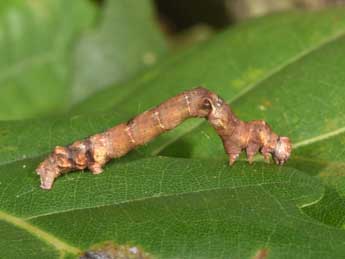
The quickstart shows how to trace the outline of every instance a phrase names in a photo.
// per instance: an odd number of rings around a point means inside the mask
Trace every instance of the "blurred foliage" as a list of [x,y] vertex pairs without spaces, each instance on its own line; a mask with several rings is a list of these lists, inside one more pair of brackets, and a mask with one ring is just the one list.
[[53,0],[7,0],[0,3],[0,62],[0,119],[6,120],[27,118],[55,114],[62,114],[74,105],[100,90],[120,82],[124,82],[154,64],[167,53],[167,44],[160,30],[164,32],[172,49],[182,49],[209,38],[215,33],[215,29],[223,28],[239,20],[279,10],[283,10],[299,7],[316,9],[331,4],[343,4],[343,0],[334,1],[330,0],[285,0],[281,1],[263,0],[247,1],[227,0],[155,1],[158,14],[154,13],[150,0],[134,1],[99,1],[77,0],[72,2],[64,0],[59,1]]
[[54,0],[28,1],[23,0],[2,1],[0,7],[0,84],[0,119],[16,119],[35,116],[39,114],[58,113],[67,107],[69,92],[71,91],[70,80],[72,74],[71,57],[73,53],[72,47],[78,34],[90,26],[96,14],[96,10],[88,1],[78,0],[71,2],[67,0],[58,1]]
[[187,1],[181,0],[168,1],[164,0],[155,0],[159,12],[162,20],[169,28],[169,32],[177,32],[198,24],[207,24],[214,28],[223,28],[238,21],[271,13],[281,11],[285,11],[298,8],[308,10],[314,10],[336,5],[338,6],[345,5],[345,0],[268,0],[191,0]]
[[71,104],[86,97],[95,91],[113,83],[121,81],[156,62],[166,49],[164,40],[155,23],[152,7],[149,0],[135,1],[111,1],[100,6],[93,4],[86,0],[77,0],[73,1],[63,0],[18,0],[2,2],[0,6],[0,51],[1,55],[0,64],[0,119],[16,119],[32,117],[37,115],[58,114],[66,111]]
[[103,9],[99,23],[91,32],[85,33],[78,43],[75,52],[74,77],[72,93],[73,95],[73,102],[80,101],[94,92],[112,84],[118,82],[128,79],[137,72],[156,63],[160,56],[165,53],[166,47],[163,37],[158,31],[152,8],[148,0],[110,1],[104,3]]

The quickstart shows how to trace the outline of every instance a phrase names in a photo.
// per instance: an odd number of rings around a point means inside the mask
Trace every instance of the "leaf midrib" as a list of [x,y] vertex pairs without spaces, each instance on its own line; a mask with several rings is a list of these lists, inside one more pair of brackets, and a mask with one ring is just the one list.
[[[99,206],[87,207],[75,209],[64,210],[57,212],[41,214],[36,216],[29,217],[23,218],[12,215],[6,212],[0,211],[0,220],[3,220],[10,224],[15,226],[35,236],[39,239],[46,242],[55,248],[60,254],[62,258],[65,253],[77,254],[81,254],[81,248],[73,246],[61,240],[53,234],[49,233],[34,225],[29,222],[33,219],[38,219],[42,217],[60,214],[65,213],[72,211],[76,211],[88,209],[94,209],[104,207],[119,206],[130,203],[135,202],[140,202],[150,200],[160,199],[164,199],[170,197],[178,197],[187,195],[203,193],[215,191],[228,190],[226,191],[254,187],[258,187],[265,190],[264,186],[281,184],[285,184],[291,182],[288,180],[285,181],[253,184],[238,186],[229,187],[213,188],[195,191],[184,192],[172,194],[163,195],[159,196],[153,196],[136,199],[111,204],[106,204]],[[317,225],[321,225],[328,228],[331,227],[317,222],[307,222]],[[294,217],[291,215],[287,214],[285,215],[289,217]],[[275,197],[271,197],[275,200],[278,199]],[[266,192],[265,192],[267,195],[272,196]]]
[[198,190],[181,192],[177,193],[168,193],[161,195],[145,196],[147,197],[138,198],[111,203],[103,204],[95,206],[86,206],[82,208],[74,208],[53,212],[38,214],[34,216],[25,217],[23,220],[28,220],[37,219],[42,217],[60,214],[70,212],[83,210],[88,209],[94,209],[111,206],[119,206],[130,203],[135,202],[141,202],[149,200],[162,199],[173,197],[182,197],[188,195],[192,195],[211,192],[216,191],[227,190],[225,191],[254,187],[260,187],[264,186],[281,184],[285,184],[289,183],[288,179],[287,181],[274,181],[266,183],[249,184],[245,185],[227,187],[211,188],[202,189]]
[[[8,223],[20,228],[25,231],[35,236],[39,239],[51,245],[57,249],[62,256],[65,252],[75,254],[80,254],[80,248],[76,247],[65,242],[58,237],[30,223],[30,220],[37,219],[48,216],[57,215],[70,212],[83,210],[90,209],[95,209],[104,207],[119,206],[135,202],[141,202],[151,200],[162,199],[174,197],[179,197],[187,195],[193,195],[203,193],[209,193],[209,192],[226,190],[226,191],[242,189],[254,187],[258,187],[264,190],[264,186],[288,184],[290,182],[291,176],[287,180],[283,181],[273,181],[265,183],[257,183],[238,186],[208,188],[201,190],[181,192],[179,193],[168,193],[163,195],[155,196],[151,196],[129,200],[127,200],[95,206],[87,206],[87,207],[62,210],[59,211],[41,214],[29,217],[20,217],[14,216],[4,211],[0,210],[0,220],[4,220]],[[328,225],[321,224],[317,224],[322,226],[329,227]],[[307,222],[316,224],[316,222]],[[302,208],[305,205],[301,205]]]
[[[42,217],[54,215],[73,211],[89,209],[93,209],[100,208],[108,206],[118,206],[129,203],[149,200],[156,199],[171,197],[178,197],[186,195],[195,194],[206,192],[225,190],[232,190],[251,187],[259,187],[275,184],[273,185],[280,184],[285,184],[290,182],[288,181],[270,181],[272,182],[264,183],[250,184],[238,186],[226,187],[221,187],[209,188],[198,190],[192,191],[188,191],[176,193],[168,193],[161,195],[152,196],[148,196],[140,198],[136,198],[131,200],[125,200],[117,202],[111,203],[106,203],[95,206],[87,206],[80,208],[74,208],[61,210],[57,212],[52,212],[39,214],[32,216],[20,218],[24,220],[29,220],[36,219]],[[345,165],[345,163],[339,162],[331,162],[318,160],[314,159],[306,158],[302,156],[297,156],[293,158],[296,160],[306,161],[317,164],[329,164],[343,166]],[[169,156],[164,158],[170,158]],[[2,211],[0,209],[0,214]]]
[[172,194],[174,193],[163,195],[146,197],[135,199],[114,203],[105,204],[97,206],[91,206],[80,208],[63,210],[55,212],[46,213],[24,218],[25,217],[21,217],[15,216],[1,210],[0,211],[0,219],[8,223],[25,231],[41,240],[46,242],[56,248],[56,250],[60,252],[61,256],[65,252],[76,254],[80,254],[81,252],[80,248],[70,245],[61,240],[57,237],[50,233],[45,231],[34,225],[30,223],[30,220],[37,219],[48,216],[57,215],[70,212],[83,210],[90,209],[95,209],[105,207],[115,206],[119,206],[130,203],[135,202],[140,202],[149,200],[162,199],[170,197],[176,197],[188,195],[191,195],[208,192],[226,190],[232,190],[244,188],[255,187],[260,187],[268,185],[284,184],[289,182],[287,181],[281,181],[279,182],[274,182],[254,184],[250,184],[246,185],[229,187],[213,188],[195,191],[184,192]]

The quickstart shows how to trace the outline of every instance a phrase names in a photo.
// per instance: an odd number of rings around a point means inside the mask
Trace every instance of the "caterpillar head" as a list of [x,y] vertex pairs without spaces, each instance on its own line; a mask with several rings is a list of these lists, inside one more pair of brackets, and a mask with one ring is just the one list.
[[41,188],[44,189],[51,189],[54,181],[60,174],[66,170],[66,169],[71,167],[71,163],[69,159],[68,158],[68,150],[64,147],[56,147],[53,152],[49,155],[49,157],[40,164],[36,170],[37,174],[40,175],[41,184]]
[[277,165],[283,165],[289,158],[291,154],[292,148],[292,146],[289,138],[287,137],[278,137],[277,142],[274,149],[272,153],[272,155]]
[[40,175],[41,185],[39,186],[43,189],[51,189],[54,181],[56,177],[60,174],[58,166],[55,164],[54,159],[50,156],[40,164],[36,170],[37,174]]

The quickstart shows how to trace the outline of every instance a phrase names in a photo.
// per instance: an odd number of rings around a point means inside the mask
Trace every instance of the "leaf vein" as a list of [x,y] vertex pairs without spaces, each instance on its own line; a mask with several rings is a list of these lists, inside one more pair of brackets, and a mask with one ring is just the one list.
[[273,182],[263,183],[251,184],[239,186],[214,188],[210,188],[201,190],[191,191],[176,193],[158,194],[155,196],[151,196],[139,198],[137,198],[130,200],[125,200],[117,202],[105,204],[102,204],[94,206],[86,206],[82,208],[75,208],[67,209],[56,212],[51,212],[39,214],[32,216],[27,217],[23,220],[30,220],[53,215],[69,212],[78,210],[93,209],[110,206],[118,206],[134,202],[140,202],[150,200],[158,199],[162,198],[177,197],[193,194],[201,194],[205,192],[217,191],[224,190],[234,190],[244,188],[254,187],[258,187],[262,188],[262,186],[280,184],[285,184],[289,182],[287,181],[279,181],[275,182],[271,181]]
[[60,253],[67,252],[74,254],[78,254],[81,252],[79,248],[70,245],[59,239],[53,235],[29,223],[25,220],[9,214],[2,211],[0,211],[0,220],[6,221],[6,222],[24,230],[31,234],[48,243],[52,246],[56,248]]

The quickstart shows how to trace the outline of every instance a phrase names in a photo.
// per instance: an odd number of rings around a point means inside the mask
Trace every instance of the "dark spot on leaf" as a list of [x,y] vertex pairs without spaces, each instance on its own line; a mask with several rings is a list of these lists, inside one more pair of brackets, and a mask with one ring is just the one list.
[[0,136],[4,136],[8,135],[9,131],[6,129],[0,128]]
[[125,245],[119,245],[112,242],[106,242],[102,244],[94,246],[94,247],[87,251],[82,255],[81,255],[80,259],[151,259],[153,258],[150,254],[146,252],[141,248],[137,246]]

